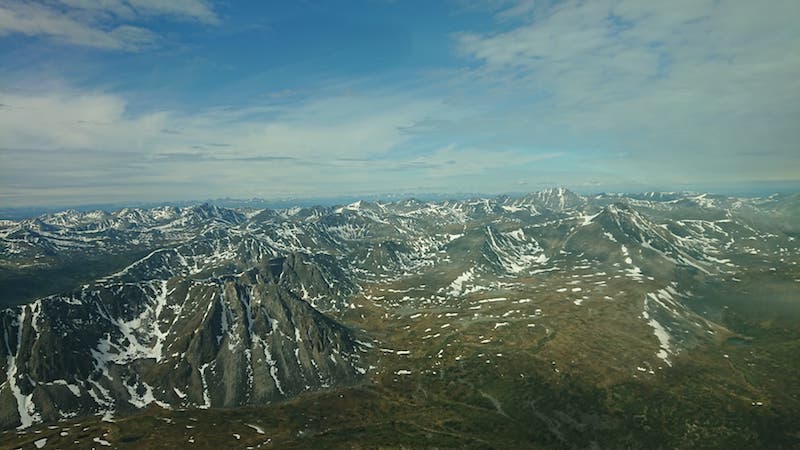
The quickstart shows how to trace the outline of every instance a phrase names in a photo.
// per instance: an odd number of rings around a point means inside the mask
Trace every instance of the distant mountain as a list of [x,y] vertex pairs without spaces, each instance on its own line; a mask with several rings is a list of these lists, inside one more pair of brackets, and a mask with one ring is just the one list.
[[[414,374],[457,372],[468,378],[484,369],[467,365],[464,358],[503,359],[526,366],[522,357],[547,360],[542,383],[569,370],[587,386],[617,386],[664,377],[740,333],[727,301],[717,299],[719,293],[754,288],[768,278],[778,293],[797,292],[800,230],[800,196],[783,194],[762,198],[738,198],[688,193],[602,194],[586,197],[562,188],[515,196],[445,200],[357,201],[341,205],[272,209],[257,207],[228,208],[213,204],[93,211],[66,210],[19,221],[0,220],[0,319],[4,331],[0,338],[0,428],[11,429],[95,415],[111,419],[151,405],[165,410],[260,406],[327,389],[368,384],[391,386]],[[571,439],[560,430],[570,421],[558,415],[546,420],[534,413],[532,419],[569,444],[581,443],[579,426]],[[750,390],[737,378],[725,382]],[[484,388],[472,386],[478,398]]]

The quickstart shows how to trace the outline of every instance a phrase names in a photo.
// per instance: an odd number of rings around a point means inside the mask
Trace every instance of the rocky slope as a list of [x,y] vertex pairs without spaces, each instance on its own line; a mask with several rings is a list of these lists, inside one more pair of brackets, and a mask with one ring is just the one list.
[[[209,205],[84,213],[69,211],[28,220],[0,222],[0,287],[5,308],[0,315],[1,428],[16,428],[88,415],[110,417],[153,405],[169,410],[257,405],[293,398],[304,392],[363,383],[396,383],[405,376],[443,373],[478,357],[483,365],[516,354],[519,362],[545,359],[552,375],[572,371],[584,382],[608,385],[659,377],[693,355],[735,334],[722,307],[708,299],[713,288],[723,291],[766,275],[796,291],[798,252],[797,196],[744,199],[681,193],[634,195],[606,194],[584,197],[561,188],[522,196],[439,202],[356,203],[332,208],[295,208],[284,210],[225,209]],[[548,430],[566,427],[569,421],[535,415]],[[467,378],[482,372],[475,367],[462,375]]]

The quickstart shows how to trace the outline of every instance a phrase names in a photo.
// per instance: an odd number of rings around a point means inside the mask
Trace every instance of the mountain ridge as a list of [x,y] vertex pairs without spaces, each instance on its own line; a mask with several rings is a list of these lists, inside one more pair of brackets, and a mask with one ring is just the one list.
[[[733,287],[760,275],[785,283],[797,283],[797,225],[792,219],[798,196],[745,199],[691,194],[582,196],[560,188],[521,196],[451,201],[358,202],[332,207],[234,210],[207,204],[183,208],[124,209],[109,213],[67,211],[26,220],[3,222],[0,232],[4,302],[0,368],[6,377],[0,391],[2,427],[26,429],[40,423],[97,415],[110,420],[150,406],[165,409],[258,406],[307,396],[316,391],[366,384],[384,386],[444,368],[443,363],[461,365],[468,354],[501,341],[497,356],[531,351],[530,357],[555,361],[548,378],[572,371],[582,383],[624,384],[628,379],[656,380],[737,334],[736,327],[708,298],[711,284]],[[14,284],[38,280],[53,294],[12,297]],[[604,355],[562,365],[570,353]],[[72,285],[48,278],[66,270]],[[607,336],[611,352],[590,336]],[[93,257],[99,266],[72,267]],[[460,355],[450,354],[449,346],[460,348]]]

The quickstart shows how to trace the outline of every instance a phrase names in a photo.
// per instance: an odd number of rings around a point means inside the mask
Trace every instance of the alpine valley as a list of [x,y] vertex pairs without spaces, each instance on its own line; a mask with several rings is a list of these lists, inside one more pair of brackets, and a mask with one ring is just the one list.
[[356,202],[345,206],[282,209],[224,208],[213,205],[85,212],[70,210],[19,221],[0,220],[0,448],[328,448],[332,447],[543,448],[800,448],[800,194],[742,198],[690,193],[604,194],[583,197],[562,188],[520,196],[451,201]]

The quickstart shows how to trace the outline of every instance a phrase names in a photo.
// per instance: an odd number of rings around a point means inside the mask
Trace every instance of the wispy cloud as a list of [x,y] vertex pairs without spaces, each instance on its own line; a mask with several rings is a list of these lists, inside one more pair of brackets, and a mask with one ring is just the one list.
[[[566,145],[585,146],[591,141],[633,155],[622,161],[606,160],[632,171],[692,178],[704,174],[734,178],[745,172],[754,177],[787,176],[800,168],[795,154],[800,131],[794,124],[800,116],[800,51],[800,30],[793,23],[800,11],[800,3],[789,0],[760,4],[736,1],[643,2],[632,0],[569,1],[553,3],[523,1],[500,10],[497,17],[518,19],[490,33],[463,32],[454,37],[462,54],[481,65],[469,75],[482,83],[499,85],[516,97],[527,97],[531,101],[523,108],[509,109],[512,121],[521,113],[533,118],[547,130],[557,130]],[[767,148],[781,158],[727,158],[730,154]],[[534,142],[542,137],[529,134]]]
[[496,182],[510,163],[520,168],[561,157],[558,153],[534,153],[525,148],[475,147],[456,142],[438,148],[415,131],[417,124],[434,117],[458,117],[441,100],[385,91],[368,91],[358,95],[315,97],[299,102],[240,107],[216,107],[189,113],[164,109],[133,114],[124,98],[116,94],[64,88],[48,92],[19,94],[0,91],[0,102],[8,106],[0,110],[0,135],[4,136],[0,168],[5,193],[0,201],[54,202],[85,196],[83,182],[90,179],[107,198],[157,198],[164,195],[164,185],[175,199],[222,195],[324,195],[332,192],[357,192],[426,189],[446,190],[454,184],[468,186],[472,177],[475,190],[503,190]]
[[161,16],[166,16],[179,20],[209,23],[218,23],[219,19],[209,2],[202,0],[174,0],[170,1],[152,0],[57,0],[62,4],[80,10],[97,13],[123,20],[132,20],[137,18]]
[[201,0],[160,1],[150,0],[62,0],[55,2],[25,2],[17,0],[0,1],[0,36],[18,34],[28,36],[39,36],[51,39],[56,43],[123,51],[138,51],[155,45],[159,39],[159,35],[141,24],[152,18],[165,17],[177,20],[188,20],[211,24],[219,23],[219,19],[209,5]]
[[[629,0],[564,1],[512,0],[457,0],[469,6],[470,19],[447,24],[455,33],[424,36],[448,43],[442,63],[415,65],[414,54],[405,49],[403,70],[384,68],[378,60],[326,59],[319,71],[304,58],[305,42],[273,54],[277,63],[250,65],[253,61],[268,61],[252,43],[266,36],[246,33],[227,43],[217,43],[216,36],[193,43],[176,56],[146,51],[179,34],[185,27],[173,27],[175,20],[219,25],[219,12],[205,1],[105,0],[50,0],[36,3],[17,0],[0,0],[0,36],[11,42],[23,35],[41,52],[40,37],[49,45],[41,58],[53,56],[51,42],[87,47],[39,70],[20,64],[18,69],[7,69],[0,92],[0,203],[6,204],[247,196],[314,195],[423,190],[503,192],[525,186],[687,185],[700,181],[731,183],[750,180],[797,180],[800,167],[796,144],[800,141],[800,29],[793,24],[800,11],[797,1],[775,0],[766,5],[730,0],[699,0],[664,3]],[[230,71],[195,75],[196,60],[227,62],[227,52],[232,54]],[[8,52],[5,60],[25,61],[24,50]],[[93,48],[142,52],[136,55],[119,55]],[[240,12],[237,24],[247,27],[249,16]],[[473,21],[479,7],[490,15]],[[326,71],[338,63],[342,71]]]
[[434,100],[390,96],[385,93],[329,97],[288,104],[264,104],[259,106],[211,108],[189,113],[167,110],[152,110],[137,114],[131,113],[126,100],[120,95],[82,90],[65,89],[52,92],[18,94],[0,91],[0,102],[8,106],[0,110],[0,131],[7,147],[70,150],[74,149],[101,148],[109,152],[136,150],[145,154],[167,152],[194,152],[199,145],[218,156],[251,157],[269,155],[293,155],[303,157],[360,156],[384,153],[407,138],[402,130],[441,106]]

